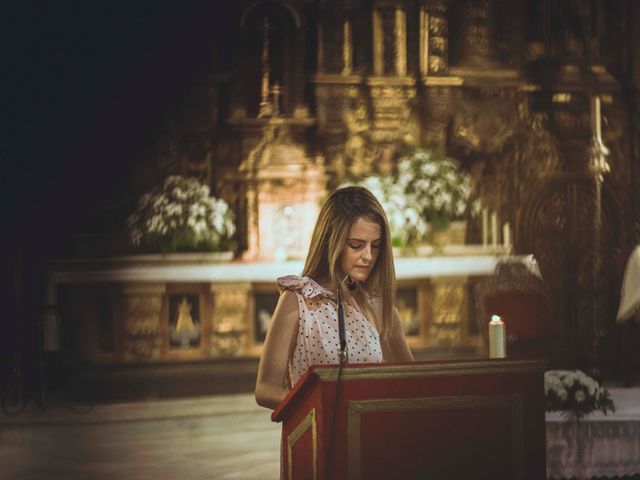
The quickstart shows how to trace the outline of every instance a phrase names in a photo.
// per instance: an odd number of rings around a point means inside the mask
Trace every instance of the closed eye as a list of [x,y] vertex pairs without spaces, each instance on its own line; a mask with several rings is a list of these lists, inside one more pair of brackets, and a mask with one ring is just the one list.
[[[347,243],[349,247],[355,250],[358,250],[362,248],[366,245],[366,242],[360,241],[351,241]],[[371,245],[372,248],[379,248],[381,243],[382,242],[378,241],[376,242],[372,242]]]

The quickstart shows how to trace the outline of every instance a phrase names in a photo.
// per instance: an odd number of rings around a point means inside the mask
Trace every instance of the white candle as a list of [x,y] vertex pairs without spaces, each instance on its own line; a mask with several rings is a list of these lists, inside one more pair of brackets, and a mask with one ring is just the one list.
[[485,206],[482,210],[482,245],[486,247],[488,244],[488,211],[486,207]]
[[507,250],[511,248],[511,233],[510,226],[509,222],[505,222],[503,225],[503,244],[505,248]]
[[498,245],[498,226],[497,213],[492,211],[491,216],[491,227],[492,243],[493,247],[497,247]]
[[489,358],[506,358],[506,340],[504,323],[498,315],[492,315],[492,319],[489,323]]

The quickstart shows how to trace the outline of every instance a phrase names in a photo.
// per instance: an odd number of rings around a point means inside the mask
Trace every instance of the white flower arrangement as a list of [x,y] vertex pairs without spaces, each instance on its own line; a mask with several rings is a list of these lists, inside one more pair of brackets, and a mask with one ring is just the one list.
[[545,407],[547,411],[564,411],[569,418],[574,418],[578,420],[596,410],[600,410],[606,415],[607,411],[615,411],[615,407],[608,391],[600,386],[598,382],[579,370],[551,370],[546,372],[544,376],[545,392]]
[[140,199],[136,209],[129,217],[127,221],[130,243],[135,247],[163,252],[174,251],[220,251],[230,249],[232,237],[235,231],[235,226],[233,213],[225,201],[211,196],[209,187],[201,183],[196,179],[179,176],[168,176],[161,186],[143,195]]
[[399,160],[396,174],[392,176],[370,175],[351,183],[363,186],[371,191],[381,203],[388,217],[394,246],[407,246],[424,239],[430,230],[441,230],[447,227],[451,221],[464,218],[472,205],[471,200],[472,193],[470,177],[460,169],[454,160],[426,149],[417,149]]

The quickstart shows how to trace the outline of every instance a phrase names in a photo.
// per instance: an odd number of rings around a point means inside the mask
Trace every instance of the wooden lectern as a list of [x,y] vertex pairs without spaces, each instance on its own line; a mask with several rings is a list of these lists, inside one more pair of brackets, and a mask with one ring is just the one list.
[[342,371],[337,406],[335,410],[338,366],[311,367],[273,413],[272,420],[283,423],[281,452],[282,478],[289,480],[311,479],[324,480],[419,479],[538,480],[546,478],[543,362],[504,360],[500,359],[347,366]]

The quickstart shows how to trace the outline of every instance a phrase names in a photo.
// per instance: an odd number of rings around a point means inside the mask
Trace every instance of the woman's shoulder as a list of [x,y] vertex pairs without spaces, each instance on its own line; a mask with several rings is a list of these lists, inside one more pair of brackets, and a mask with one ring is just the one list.
[[301,296],[308,299],[320,296],[331,297],[332,293],[328,290],[309,277],[302,277],[295,275],[289,275],[287,276],[279,277],[276,281],[277,286],[280,293],[288,290],[292,291]]

